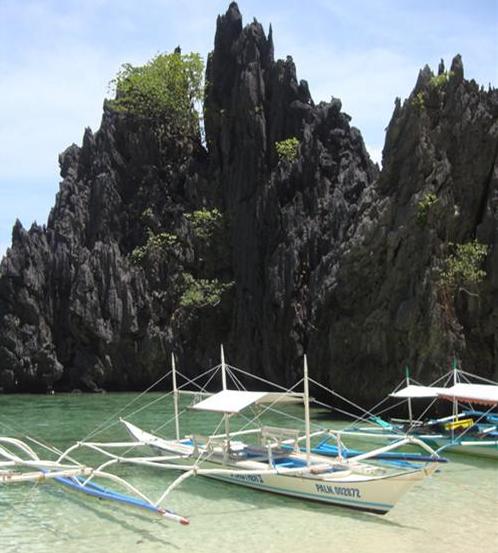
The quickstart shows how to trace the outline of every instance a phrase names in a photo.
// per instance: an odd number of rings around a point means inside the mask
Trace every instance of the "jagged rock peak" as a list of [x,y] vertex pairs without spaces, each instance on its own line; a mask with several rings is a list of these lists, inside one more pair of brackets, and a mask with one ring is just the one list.
[[228,51],[230,50],[231,46],[239,36],[242,30],[242,16],[236,2],[232,2],[224,15],[218,15],[215,38],[215,50]]
[[[219,56],[226,60],[228,58],[236,59],[240,64],[244,65],[251,62],[260,61],[266,66],[273,61],[274,48],[271,25],[267,39],[262,26],[255,17],[252,22],[244,28],[242,24],[242,16],[236,3],[232,2],[224,15],[218,16],[216,29],[214,55]],[[244,43],[244,49],[236,44],[240,41]]]
[[458,54],[453,58],[450,70],[454,78],[461,82],[464,78],[464,68],[461,56],[462,55]]

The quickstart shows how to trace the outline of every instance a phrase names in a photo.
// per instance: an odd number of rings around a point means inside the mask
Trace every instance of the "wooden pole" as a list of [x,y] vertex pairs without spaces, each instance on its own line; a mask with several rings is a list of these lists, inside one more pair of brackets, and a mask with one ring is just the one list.
[[171,353],[172,375],[173,391],[174,407],[175,423],[176,439],[178,440],[180,439],[179,416],[179,404],[178,406],[179,393],[177,387],[176,374],[176,370],[175,357],[173,352]]
[[304,358],[304,397],[305,419],[306,448],[306,458],[307,466],[309,467],[311,463],[311,449],[310,426],[309,397],[308,369],[307,361],[307,357],[305,353]]

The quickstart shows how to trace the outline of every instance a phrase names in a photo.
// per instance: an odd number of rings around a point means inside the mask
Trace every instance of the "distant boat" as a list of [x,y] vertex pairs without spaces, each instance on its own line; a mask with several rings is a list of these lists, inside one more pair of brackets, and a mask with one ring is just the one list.
[[[498,459],[498,385],[488,380],[486,384],[470,382],[468,378],[486,380],[455,368],[444,377],[451,376],[453,381],[451,386],[424,386],[411,383],[408,374],[406,378],[406,386],[391,393],[390,397],[407,401],[409,414],[409,419],[387,418],[371,414],[368,426],[353,425],[346,433],[366,438],[387,439],[396,439],[396,436],[408,434],[416,437],[440,452],[463,453],[465,454]],[[449,400],[453,407],[451,415],[439,418],[413,417],[413,401],[422,398],[432,400],[432,403],[439,400]],[[482,408],[477,410],[476,405]]]

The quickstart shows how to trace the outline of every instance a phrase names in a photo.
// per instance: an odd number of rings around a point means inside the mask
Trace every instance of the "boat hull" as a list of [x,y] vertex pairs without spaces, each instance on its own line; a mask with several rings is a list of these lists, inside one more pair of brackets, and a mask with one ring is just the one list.
[[402,478],[398,476],[394,477],[395,482],[390,482],[385,479],[376,481],[370,480],[365,482],[331,481],[321,481],[294,476],[276,475],[243,475],[235,473],[224,476],[206,475],[207,477],[259,490],[302,499],[325,503],[378,514],[385,514],[390,511],[402,496],[417,482],[421,480],[417,472],[410,476],[406,475]]
[[[223,469],[223,474],[202,474],[203,476],[225,482],[272,493],[380,514],[386,514],[410,488],[430,473],[431,469],[426,470],[418,469],[390,475],[353,475],[349,477],[341,475],[341,471],[324,474],[297,473],[291,474],[280,473],[257,474],[257,469],[250,463],[238,463],[231,473],[232,466],[221,461],[207,460],[202,462],[202,469]],[[197,462],[198,456],[193,453],[195,449],[184,441],[164,440],[145,432],[129,423],[124,423],[134,440],[147,444],[159,455],[183,454],[185,456],[171,463],[191,467]],[[254,469],[255,474],[248,474],[252,465]]]

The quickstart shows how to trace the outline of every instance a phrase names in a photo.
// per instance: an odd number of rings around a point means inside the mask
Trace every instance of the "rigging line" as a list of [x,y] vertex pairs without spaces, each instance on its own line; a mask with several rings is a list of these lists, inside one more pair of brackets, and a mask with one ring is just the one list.
[[[238,368],[231,365],[226,365],[228,366],[233,370],[239,373],[243,374],[252,378],[256,380],[258,380],[266,384],[269,384],[280,390],[287,392],[294,388],[295,384],[292,388],[288,389],[283,386],[276,383],[274,383],[268,380]],[[302,382],[302,378],[301,381],[299,382]]]
[[[251,424],[259,418],[270,408],[280,400],[278,398],[272,402],[266,407],[257,415],[245,425],[239,430],[243,430],[246,429],[249,424]],[[300,385],[303,381],[303,379],[301,379],[290,388],[285,391],[290,392],[295,388]]]
[[[127,418],[132,417],[142,411],[163,400],[172,394],[171,390],[150,401],[141,407],[127,414]],[[99,433],[109,429],[118,424],[119,424],[119,420],[109,421],[123,411],[127,406],[125,406],[112,416],[108,418],[109,424],[106,426],[102,426],[99,430],[92,433],[80,441],[85,441]],[[217,367],[205,371],[193,379],[189,379],[181,373],[179,374],[188,381],[179,387],[180,390],[190,384],[195,384],[195,381],[207,375],[210,371],[215,371]],[[142,393],[134,400],[128,404],[128,406],[145,394],[150,388],[150,387]],[[165,378],[170,375],[172,371],[167,372],[163,378]]]
[[[262,413],[259,412],[257,405],[252,405],[250,408],[251,416],[252,414],[253,419],[247,416],[242,413],[239,413],[246,422],[247,424],[251,424],[253,420],[257,419]],[[245,389],[242,383],[235,373],[228,368],[229,373],[235,384],[239,390],[245,390]],[[267,409],[271,411],[271,407]],[[300,420],[302,423],[302,419],[297,419]]]
[[106,427],[106,424],[117,417],[121,413],[134,403],[139,400],[142,396],[151,390],[157,385],[170,375],[172,371],[171,370],[165,374],[156,381],[146,389],[124,406],[114,413],[92,431],[84,437],[82,441],[85,441],[89,439],[102,431],[101,429]]
[[[164,394],[152,400],[145,405],[128,414],[126,418],[130,418],[144,410],[150,407],[154,404],[165,399],[170,393],[169,391],[168,394]],[[120,423],[119,419],[111,422],[106,426],[101,428],[98,432],[94,432],[87,436],[84,440],[80,440],[82,443],[93,437],[97,434],[101,433],[119,424]]]
[[[356,418],[351,425],[347,426],[345,430],[357,428],[360,423],[365,422],[371,422],[369,417],[361,416],[363,417],[357,417],[353,414],[335,407],[332,407],[332,409],[347,415],[351,417]],[[388,406],[382,410],[378,411],[376,414],[377,417],[400,406],[404,404],[406,400],[402,399],[396,403]],[[397,432],[401,434],[405,434],[402,431],[394,427],[393,427],[392,431]]]
[[341,399],[347,403],[351,405],[363,413],[368,414],[371,416],[374,416],[371,412],[362,408],[358,405],[352,401],[342,396],[336,392],[311,378],[310,377],[310,381],[314,384],[328,392],[333,395]]
[[[389,405],[385,407],[381,410],[377,411],[375,416],[379,416],[386,413],[387,412],[393,410],[398,407],[406,403],[406,398],[405,400],[404,398],[391,405]],[[370,420],[368,418],[362,417],[361,420],[366,421]]]
[[497,382],[494,381],[471,373],[465,372],[467,371],[460,370],[459,372],[464,375],[475,378],[475,379],[480,380],[489,384],[496,385],[498,385]]
[[[175,421],[176,417],[175,415],[171,416],[167,421],[162,423],[158,426],[154,428],[151,432],[155,434],[157,433],[165,427]],[[183,409],[178,413],[178,418],[180,418],[183,414],[187,412],[187,409]],[[164,437],[166,440],[166,437],[162,436],[159,437]]]
[[[231,378],[232,382],[237,390],[241,391],[245,391],[245,389],[241,382],[235,374],[229,367],[230,366],[225,365],[227,377]],[[247,424],[250,424],[252,419],[240,411],[238,414]],[[252,416],[257,416],[257,409],[252,404],[249,408]]]
[[[29,436],[26,436],[26,439],[47,450],[58,455],[59,456],[63,454],[64,452],[55,446],[53,445],[46,444],[33,438]],[[71,462],[78,466],[83,466],[82,463],[81,463],[70,456],[66,456],[66,459]]]
[[209,373],[209,372],[213,372],[209,378],[205,383],[203,386],[198,385],[195,381],[192,381],[193,384],[194,382],[196,386],[198,386],[201,392],[207,392],[207,388],[211,382],[218,373],[221,366],[220,364],[216,366],[209,370],[204,372],[203,375],[205,375]]
[[[423,412],[418,416],[418,420],[422,420],[425,415],[433,406],[437,401],[439,397],[436,397],[432,399],[432,400]],[[415,426],[414,422],[412,422],[412,423],[408,428],[407,433],[411,431]]]
[[[2,426],[11,432],[15,435],[19,434],[25,439],[32,442],[45,449],[51,452],[59,455],[62,454],[62,450],[60,450],[53,445],[54,444],[49,444],[40,439],[41,438],[35,439],[34,437],[27,435],[22,429],[17,429],[9,424],[4,423],[0,419],[0,426]],[[70,461],[78,465],[81,464],[72,458],[68,457]],[[8,419],[10,424],[10,419]]]
[[407,400],[403,399],[394,404],[386,407],[378,412],[377,415],[378,416],[396,408],[404,404],[406,401]]
[[[233,371],[228,367],[226,366],[227,374],[232,380],[237,390],[245,391],[243,384]],[[254,419],[246,415],[242,412],[239,412],[239,416],[246,421],[246,424],[250,424]],[[250,407],[251,416],[257,418],[258,414],[258,410],[256,406],[252,405]]]
[[[395,404],[396,405],[391,405],[381,411],[377,411],[381,405],[390,399],[390,395],[387,395],[370,409],[370,410],[375,416],[379,416],[387,411],[395,409],[398,406],[402,404],[405,400]],[[356,422],[360,423],[364,421],[364,422],[368,422],[370,417],[366,416],[363,413],[361,416],[357,417],[357,421],[353,423],[353,427]],[[397,392],[404,384],[405,380],[401,380],[391,393]]]
[[11,425],[11,420],[4,416],[8,421],[9,419],[9,424],[6,423],[1,420],[0,421],[0,426],[2,426],[14,434],[19,434],[24,435],[24,430],[18,429]]
[[[207,385],[212,379],[215,376],[221,365],[216,365],[216,366],[206,370],[192,379],[183,374],[182,372],[177,369],[176,372],[187,381],[177,388],[179,391],[190,384],[193,384],[198,387],[200,391],[204,391]],[[200,379],[204,377],[211,372],[212,375],[204,386],[201,386],[196,382]]]
[[[227,372],[233,380],[236,386],[240,390],[245,390],[245,389],[241,381],[231,369],[227,368]],[[299,421],[302,422],[302,418],[294,417],[293,416],[283,412],[279,412],[278,410],[273,410],[270,405],[266,410],[277,412],[280,414]],[[251,406],[251,412],[254,416],[256,418],[263,413],[258,413],[256,406]],[[248,416],[243,416],[244,419],[250,423],[255,419],[251,420]],[[272,405],[279,401],[277,399]]]
[[244,390],[244,387],[241,381],[236,375],[234,371],[232,371],[228,366],[227,369],[227,373],[230,377],[237,388],[239,390]]
[[[301,423],[302,425],[303,423],[303,419],[294,415],[285,412],[280,410],[273,407],[268,407],[268,411],[296,421]],[[316,429],[322,430],[326,430],[326,428],[314,422],[311,422],[311,425]]]
[[[310,379],[311,382],[332,394],[333,395],[340,398],[341,399],[347,403],[358,409],[366,414],[370,414],[370,416],[374,416],[368,411],[363,409],[359,406],[353,402],[342,396],[336,392],[319,383],[313,379]],[[404,432],[398,431],[396,428],[396,432],[397,431],[404,434]]]
[[[177,372],[187,381],[178,388],[181,389],[189,385],[189,384],[193,384],[198,387],[202,392],[203,388],[194,381],[201,379],[211,372],[212,372],[211,378],[208,380],[211,380],[219,367],[219,365],[210,369],[209,369],[192,379],[187,378],[183,373]],[[170,391],[149,402],[140,408],[127,415],[127,417],[132,417],[147,408],[171,395],[173,391]],[[175,417],[173,417],[152,431],[154,433],[161,429],[175,419]],[[108,429],[114,426],[120,422],[118,419],[106,427],[101,429],[100,432]],[[120,455],[124,456],[135,448],[131,446]],[[179,413],[179,417],[187,411],[184,409]],[[171,374],[170,370],[167,374]],[[145,393],[143,391],[141,395]]]
[[[195,467],[198,463],[208,461],[214,453],[214,448],[209,452],[207,449],[204,451],[200,451],[198,456],[197,457],[194,462]],[[222,417],[219,422],[215,429],[214,434],[215,435],[217,434],[220,428],[224,422],[224,417]],[[208,448],[207,447],[209,443],[210,439],[208,436],[208,439],[206,443],[206,448]],[[209,454],[202,459],[201,459],[204,453],[208,452],[207,453]]]
[[451,379],[453,374],[453,370],[449,370],[451,371],[448,371],[441,376],[430,384],[429,387],[432,387],[442,380],[446,378],[446,379],[444,383],[446,386],[450,380]]
[[[376,410],[384,403],[391,398],[387,395],[385,398],[378,402],[375,406],[371,408],[371,412],[378,417],[382,414],[389,411],[394,409],[405,402],[404,399],[400,401],[393,405],[389,405],[381,410]],[[354,426],[363,422],[370,422],[371,417],[365,414],[359,416],[348,413],[354,420],[351,426],[354,427]],[[334,407],[331,408],[338,410],[338,409]],[[344,410],[340,412],[346,413]]]
[[[202,392],[216,374],[221,365],[218,365],[214,367],[205,371],[193,379],[188,378],[182,373],[178,371],[176,373],[181,375],[187,382],[183,383],[178,389],[182,390],[181,389],[185,387],[189,384],[194,384]],[[175,415],[167,421],[151,431],[154,435],[155,434],[176,419]],[[210,373],[212,373],[210,377],[206,383],[203,387],[195,382]],[[134,447],[130,447],[121,454],[123,457],[128,453],[134,449]],[[141,410],[149,406],[160,399],[164,399],[164,395],[152,402],[142,408]],[[187,412],[187,409],[183,409],[177,416],[180,417]],[[168,392],[167,396],[171,395],[173,392]],[[136,414],[139,411],[135,411],[132,415]],[[216,430],[217,431],[220,426],[219,424]],[[166,438],[159,435],[161,437]]]

